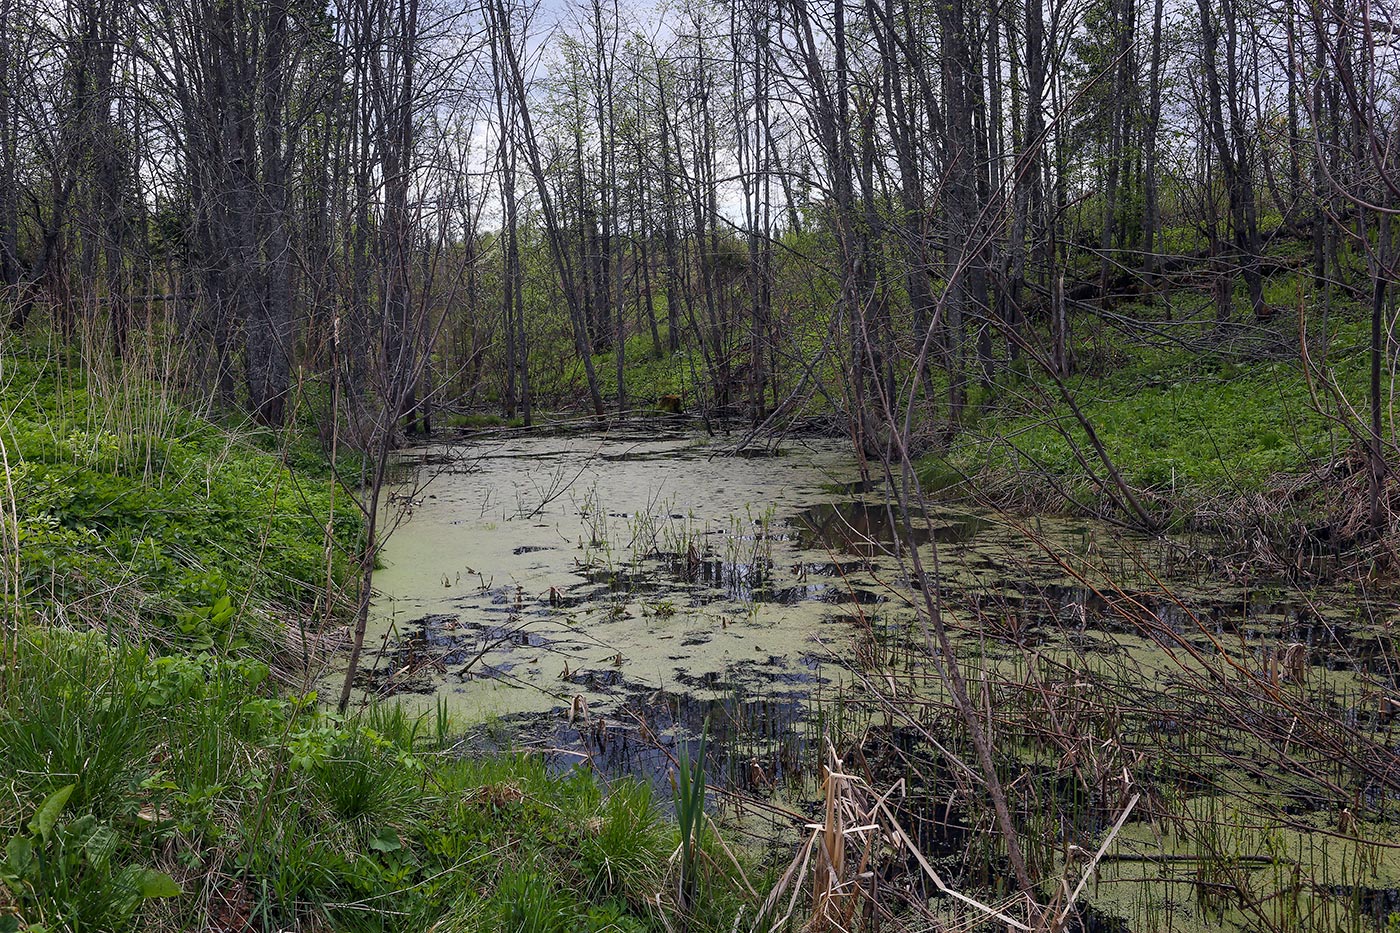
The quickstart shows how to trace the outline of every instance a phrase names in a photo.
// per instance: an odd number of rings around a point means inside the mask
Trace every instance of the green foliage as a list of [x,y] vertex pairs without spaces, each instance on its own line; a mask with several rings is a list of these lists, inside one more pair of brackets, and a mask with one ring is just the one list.
[[115,858],[120,841],[114,829],[88,813],[60,823],[60,818],[77,785],[68,784],[44,798],[28,825],[28,834],[17,833],[9,837],[0,866],[0,882],[9,889],[31,931],[53,927],[75,930],[118,930],[131,928],[142,903],[148,900],[180,896],[181,888],[167,873],[133,864],[119,864]]
[[35,779],[34,792],[48,792],[58,785],[72,785],[73,802],[105,816],[113,813],[133,772],[132,758],[141,744],[141,733],[147,728],[144,705],[129,703],[123,680],[135,674],[133,659],[125,655],[99,666],[91,647],[96,642],[93,635],[42,639],[33,643],[37,658],[12,688],[12,706],[0,709],[0,744],[6,769],[22,775],[43,775],[43,779]]
[[[310,758],[303,759],[319,799],[342,821],[381,824],[399,817],[409,808],[415,795],[418,764],[409,752],[402,751],[371,729],[365,728],[346,735],[331,732],[326,753],[313,763]],[[378,851],[390,851],[386,836],[376,836]]]
[[[451,726],[444,711],[418,719],[397,706],[374,707],[346,720],[323,709],[315,696],[279,693],[269,665],[280,657],[258,623],[281,611],[309,613],[313,589],[325,583],[324,523],[334,514],[342,551],[360,528],[343,495],[333,504],[328,474],[299,435],[234,434],[167,404],[157,419],[141,407],[159,404],[135,386],[121,402],[88,391],[78,376],[53,362],[0,354],[0,436],[10,464],[4,503],[18,514],[23,621],[0,679],[0,930],[307,929],[420,931],[449,920],[448,929],[662,930],[656,899],[676,837],[643,785],[618,781],[607,792],[586,772],[550,773],[539,758],[511,755],[467,761],[445,753]],[[722,886],[715,894],[714,927],[731,923],[739,902]],[[115,403],[124,421],[160,424],[141,438],[108,429]]]
[[706,779],[704,768],[704,756],[708,722],[694,760],[690,756],[688,749],[681,750],[676,771],[674,799],[676,814],[681,836],[681,903],[687,907],[694,903],[698,890],[700,853],[703,842],[703,828]]
[[[209,921],[200,912],[210,892],[242,891],[228,909],[269,928],[421,930],[449,917],[452,929],[660,930],[655,904],[678,833],[661,818],[648,785],[617,781],[606,793],[586,771],[552,774],[538,756],[513,755],[463,760],[434,754],[443,736],[430,719],[409,717],[398,707],[375,708],[345,721],[322,710],[312,697],[278,697],[261,662],[209,654],[153,656],[136,645],[108,645],[100,636],[28,628],[21,633],[18,678],[0,700],[0,754],[8,793],[21,806],[0,808],[0,837],[6,852],[0,875],[25,925],[49,930],[192,929]],[[718,925],[739,908],[733,893],[720,885],[708,907]],[[90,767],[73,768],[77,755],[86,755]]]
[[[1214,351],[1148,348],[1125,341],[1081,341],[1081,371],[1067,385],[1118,468],[1132,486],[1162,494],[1181,509],[1195,499],[1227,492],[1252,492],[1267,488],[1279,474],[1296,473],[1322,458],[1342,456],[1352,441],[1340,424],[1346,416],[1326,383],[1330,379],[1352,407],[1361,410],[1365,399],[1366,347],[1365,322],[1353,313],[1338,313],[1325,325],[1313,313],[1309,327],[1315,362],[1326,361],[1325,377],[1314,372],[1311,385],[1295,353],[1259,355],[1225,345]],[[924,478],[946,487],[950,469],[981,478],[980,486],[999,478],[1048,476],[1066,489],[1092,496],[1092,488],[1076,450],[1102,475],[1085,431],[1066,407],[1047,391],[1038,410],[987,408],[975,432],[968,432],[946,456],[925,458],[920,467]],[[1297,278],[1289,276],[1268,283],[1267,298],[1286,309],[1296,305]],[[1296,314],[1274,322],[1280,347],[1298,343]]]
[[523,422],[519,418],[507,419],[495,414],[475,413],[462,414],[458,413],[449,413],[436,418],[436,425],[448,429],[470,430],[505,427],[520,427]]
[[[654,355],[650,333],[630,335],[624,353],[624,383],[630,405],[637,408],[655,404],[664,395],[678,395],[686,404],[693,404],[696,398],[695,379],[705,379],[705,363],[697,350],[687,346],[674,353],[664,349],[661,356]],[[615,354],[610,352],[595,357],[594,362],[601,390],[605,398],[615,397],[617,381]],[[666,346],[665,328],[662,327],[662,345]]]
[[[174,645],[185,650],[230,650],[248,646],[259,634],[247,606],[299,608],[310,604],[326,580],[324,528],[334,512],[340,555],[352,546],[361,522],[344,494],[334,501],[325,468],[293,472],[258,444],[268,445],[268,436],[232,434],[164,402],[159,417],[143,415],[140,408],[158,403],[134,388],[120,398],[88,385],[78,373],[12,346],[0,359],[0,438],[9,459],[9,479],[18,518],[20,585],[28,613],[37,619],[54,619],[61,606],[66,620],[108,625],[122,621],[159,626]],[[284,434],[287,459],[309,462],[305,438]],[[126,434],[113,428],[120,423],[147,425],[150,431]],[[342,580],[347,569],[338,555],[331,574]]]

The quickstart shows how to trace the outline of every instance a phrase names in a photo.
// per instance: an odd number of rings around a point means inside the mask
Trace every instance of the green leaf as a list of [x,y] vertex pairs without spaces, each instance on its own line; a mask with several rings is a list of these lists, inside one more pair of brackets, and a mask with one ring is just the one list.
[[396,832],[391,827],[384,827],[375,831],[368,841],[368,845],[371,850],[387,853],[396,851],[402,848],[402,843]]
[[221,625],[226,622],[232,617],[234,610],[229,597],[225,595],[210,608],[209,613],[209,620],[216,625]]
[[148,869],[142,871],[138,881],[138,889],[142,899],[167,898],[181,896],[182,890],[178,883],[168,874],[155,870]]
[[6,848],[7,863],[12,872],[19,876],[24,876],[32,861],[33,845],[32,840],[26,836],[17,835],[11,838]]
[[90,864],[98,868],[105,867],[117,849],[118,839],[116,832],[106,825],[96,825],[81,844]]
[[53,828],[63,808],[75,789],[76,784],[69,784],[49,795],[37,810],[28,827],[32,833],[46,840]]
[[18,917],[12,914],[0,914],[0,933],[18,933],[19,927],[19,922]]

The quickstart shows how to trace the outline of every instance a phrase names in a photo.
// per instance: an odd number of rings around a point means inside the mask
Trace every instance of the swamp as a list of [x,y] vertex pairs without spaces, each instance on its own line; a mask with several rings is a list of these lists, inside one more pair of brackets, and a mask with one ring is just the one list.
[[[935,585],[958,662],[1001,752],[1030,867],[1077,881],[1095,838],[1114,828],[1084,899],[1084,930],[1199,930],[1297,924],[1340,929],[1384,925],[1400,894],[1394,818],[1384,777],[1361,778],[1344,761],[1388,754],[1397,709],[1390,698],[1392,598],[1341,587],[1296,588],[1286,577],[1230,579],[1223,540],[1204,534],[1148,536],[1085,517],[1025,516],[938,498],[905,516],[839,440],[796,436],[736,458],[727,440],[683,429],[623,428],[612,432],[500,437],[401,451],[395,489],[401,524],[384,554],[361,692],[423,709],[467,710],[488,720],[461,739],[464,749],[537,748],[552,768],[648,781],[664,792],[680,751],[704,745],[716,816],[737,835],[775,855],[801,841],[797,816],[818,807],[837,760],[868,781],[903,782],[885,812],[909,837],[909,851],[884,854],[913,865],[917,849],[939,874],[882,867],[895,897],[938,895],[941,884],[1007,896],[1005,853],[975,841],[990,816],[972,803],[964,759],[972,753],[918,621],[923,580]],[[917,547],[939,570],[919,576],[904,549]]]
[[1400,8],[1362,0],[0,0],[0,933],[1396,933],[1400,928]]

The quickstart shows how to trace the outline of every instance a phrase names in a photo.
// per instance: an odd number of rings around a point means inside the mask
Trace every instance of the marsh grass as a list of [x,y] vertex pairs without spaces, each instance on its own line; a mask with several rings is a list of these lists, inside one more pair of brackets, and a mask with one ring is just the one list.
[[[991,592],[951,587],[942,607],[979,723],[994,744],[993,764],[1008,797],[1039,905],[1010,911],[1019,924],[1053,930],[1093,902],[1097,917],[1117,916],[1133,930],[1259,929],[1279,931],[1372,929],[1385,923],[1400,877],[1395,855],[1394,770],[1388,700],[1394,641],[1384,631],[1374,641],[1344,623],[1315,617],[1332,593],[1309,593],[1303,624],[1320,630],[1305,643],[1280,623],[1208,610],[1214,593],[1171,590],[1159,581],[1143,590],[1124,586],[1124,572],[1107,554],[1084,560],[1027,530],[1026,539],[1059,556],[1079,588]],[[851,782],[875,788],[877,779],[899,788],[887,805],[897,821],[954,888],[994,906],[1016,891],[1007,884],[1007,848],[986,789],[967,765],[976,753],[944,675],[929,658],[913,629],[886,639],[881,652],[868,652],[845,704],[865,711],[832,733]],[[808,845],[806,867],[796,863],[784,880],[795,886],[813,864],[829,866],[809,883],[817,904],[839,905],[841,899],[819,896],[825,883],[841,894],[839,858],[823,840],[844,826],[877,823],[861,815],[840,819],[829,804]],[[901,908],[934,924],[955,922],[949,894],[935,881],[928,895]],[[890,824],[875,854],[900,834]],[[843,928],[870,928],[867,915],[852,927],[839,913]],[[883,905],[895,904],[898,893],[886,887]],[[847,862],[863,850],[845,846]]]

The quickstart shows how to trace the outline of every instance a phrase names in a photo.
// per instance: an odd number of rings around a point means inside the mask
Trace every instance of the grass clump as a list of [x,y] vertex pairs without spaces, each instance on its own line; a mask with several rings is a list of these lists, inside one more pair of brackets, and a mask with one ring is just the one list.
[[[454,929],[657,930],[664,926],[655,903],[676,838],[644,784],[620,783],[607,792],[585,771],[551,775],[539,757],[516,755],[464,760],[450,754],[438,720],[407,717],[398,707],[376,708],[346,720],[326,713],[308,696],[281,697],[271,688],[266,666],[256,660],[182,655],[154,656],[136,644],[109,644],[99,634],[25,628],[0,707],[0,760],[6,761],[0,804],[0,881],[12,926],[37,930],[256,929],[421,930],[448,919]],[[41,835],[31,827],[56,792],[65,797]]]

